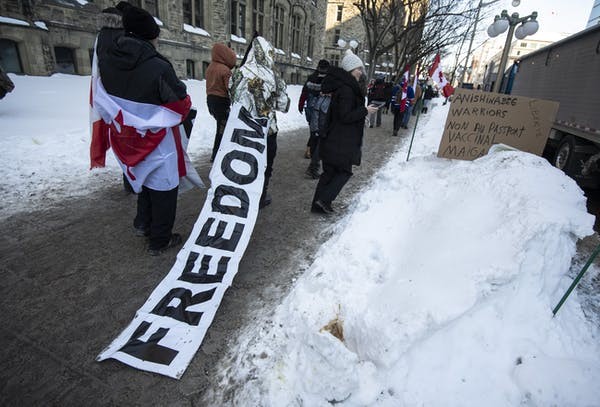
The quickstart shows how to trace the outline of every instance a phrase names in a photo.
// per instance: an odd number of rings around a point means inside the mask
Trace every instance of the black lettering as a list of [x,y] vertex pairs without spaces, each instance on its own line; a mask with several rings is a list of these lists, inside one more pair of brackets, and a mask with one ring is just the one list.
[[238,118],[240,120],[260,135],[264,140],[264,133],[263,129],[268,123],[267,119],[263,118],[253,118],[247,110],[243,107],[239,110]]
[[228,223],[220,219],[219,221],[215,235],[209,235],[210,228],[216,219],[211,217],[204,224],[196,242],[196,244],[205,247],[209,247],[234,252],[241,237],[244,228],[244,224],[238,223],[235,224],[233,232],[229,239],[222,238]]
[[192,272],[192,271],[199,256],[199,254],[194,252],[190,252],[183,271],[178,280],[196,284],[206,284],[221,283],[228,268],[228,264],[231,258],[224,256],[220,258],[217,267],[217,272],[214,274],[208,274],[210,262],[212,260],[212,256],[208,255],[203,255],[198,272]]
[[240,129],[234,129],[232,136],[231,141],[236,143],[242,146],[252,148],[256,150],[261,153],[265,150],[265,145],[255,141],[248,139],[251,138],[259,138],[263,140],[265,139],[255,131],[252,131]]
[[[237,184],[244,185],[251,183],[257,178],[258,172],[258,162],[255,156],[251,154],[236,150],[234,150],[224,155],[221,165],[221,169],[224,175],[231,181]],[[244,162],[250,166],[250,170],[248,174],[240,174],[233,169],[231,163],[236,160]]]
[[[151,312],[156,315],[166,316],[191,325],[197,326],[204,312],[188,311],[188,307],[203,303],[211,300],[217,288],[215,288],[192,295],[192,291],[188,289],[179,287],[171,289],[156,306]],[[170,305],[174,299],[179,300],[178,304],[173,306]]]
[[139,338],[147,332],[152,324],[144,320],[134,332],[128,341],[119,351],[127,354],[141,360],[164,365],[170,365],[173,360],[179,352],[176,350],[157,344],[164,337],[170,329],[164,328],[160,328],[153,334],[149,338],[147,342],[141,341]]
[[[243,218],[247,218],[249,206],[249,198],[247,193],[245,190],[232,186],[220,185],[215,188],[214,197],[211,203],[213,212],[219,212],[219,213],[237,216]],[[235,198],[239,201],[239,206],[225,205],[222,203],[222,199],[227,196]]]

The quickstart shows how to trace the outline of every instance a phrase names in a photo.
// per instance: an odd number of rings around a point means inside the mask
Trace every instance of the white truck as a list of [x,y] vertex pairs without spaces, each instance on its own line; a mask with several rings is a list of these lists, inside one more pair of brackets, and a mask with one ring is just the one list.
[[582,187],[600,188],[600,24],[533,52],[521,58],[516,69],[511,70],[512,74],[505,78],[505,88],[512,94],[535,98],[557,101],[560,105],[544,154],[553,164],[575,179]]

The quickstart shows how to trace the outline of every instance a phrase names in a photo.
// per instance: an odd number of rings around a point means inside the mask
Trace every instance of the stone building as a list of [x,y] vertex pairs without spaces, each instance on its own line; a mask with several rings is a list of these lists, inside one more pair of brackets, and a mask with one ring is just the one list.
[[[331,0],[327,2],[327,16],[325,26],[325,36],[323,37],[324,53],[324,57],[330,61],[333,65],[337,66],[343,56],[344,49],[352,49],[365,62],[365,53],[369,53],[365,46],[365,30],[359,14],[358,10],[354,5],[355,0]],[[341,38],[343,46],[342,48],[337,44]]]
[[[179,76],[185,78],[203,79],[205,70],[210,62],[210,49],[215,42],[229,43],[241,60],[255,30],[276,46],[276,63],[283,77],[288,83],[301,83],[313,70],[324,51],[322,39],[325,31],[325,18],[327,11],[327,2],[322,0],[131,0],[129,2],[147,10],[155,17],[161,29],[158,48],[173,64]],[[0,5],[0,64],[6,71],[31,75],[49,75],[56,72],[88,75],[91,71],[91,59],[95,39],[100,23],[100,10],[114,5],[119,1],[99,0],[91,1],[77,0],[1,0]]]

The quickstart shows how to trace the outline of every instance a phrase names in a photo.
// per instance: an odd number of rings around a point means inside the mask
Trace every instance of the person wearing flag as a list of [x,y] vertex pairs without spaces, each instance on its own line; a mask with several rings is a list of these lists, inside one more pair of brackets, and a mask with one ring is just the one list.
[[98,36],[95,49],[90,97],[92,130],[92,141],[90,150],[91,168],[104,167],[106,150],[111,148],[127,179],[138,196],[136,216],[133,223],[136,235],[149,237],[148,254],[157,255],[167,249],[182,244],[181,235],[172,232],[175,219],[179,181],[189,170],[189,162],[184,151],[179,126],[190,112],[191,102],[185,84],[178,79],[171,63],[156,50],[160,29],[152,16],[147,11],[121,1],[115,8],[122,14],[123,29],[102,29]]
[[[408,80],[404,86],[406,90],[405,93],[405,97],[403,101],[404,105],[404,110],[400,127],[404,129],[408,129],[408,123],[410,119],[415,99],[415,92]],[[404,91],[403,94],[404,96]]]

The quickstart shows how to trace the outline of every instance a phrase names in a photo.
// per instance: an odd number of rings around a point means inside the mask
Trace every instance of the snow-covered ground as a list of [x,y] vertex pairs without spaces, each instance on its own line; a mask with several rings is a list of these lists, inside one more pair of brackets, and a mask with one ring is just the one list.
[[[316,406],[340,403],[347,406],[595,406],[600,405],[600,346],[597,324],[586,320],[575,292],[554,319],[551,311],[572,280],[566,277],[578,238],[592,234],[593,217],[586,212],[584,195],[574,182],[541,158],[518,152],[497,152],[470,163],[435,158],[448,107],[437,106],[420,122],[410,160],[406,162],[406,145],[395,154],[345,216],[333,226],[335,233],[319,250],[316,259],[275,312],[259,325],[246,329],[232,353],[235,359],[224,362],[224,392],[234,383],[236,404],[280,406],[297,405]],[[37,207],[53,200],[87,193],[105,182],[114,182],[118,168],[112,158],[106,170],[88,172],[88,78],[62,74],[47,78],[12,76],[17,89],[0,102],[1,217]],[[191,155],[205,154],[211,146],[214,122],[206,112],[203,82],[187,81],[201,119],[195,127],[189,148]],[[291,85],[292,107],[287,115],[280,115],[281,132],[306,125],[295,107],[300,88]]]

